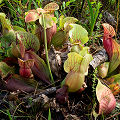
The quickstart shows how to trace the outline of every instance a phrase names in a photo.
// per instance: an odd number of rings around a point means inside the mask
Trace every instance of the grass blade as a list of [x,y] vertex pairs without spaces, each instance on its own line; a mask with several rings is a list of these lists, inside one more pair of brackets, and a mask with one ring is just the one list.
[[48,119],[49,120],[51,120],[51,112],[49,107]]
[[11,114],[10,114],[9,110],[7,110],[7,114],[9,118],[9,120],[12,120]]

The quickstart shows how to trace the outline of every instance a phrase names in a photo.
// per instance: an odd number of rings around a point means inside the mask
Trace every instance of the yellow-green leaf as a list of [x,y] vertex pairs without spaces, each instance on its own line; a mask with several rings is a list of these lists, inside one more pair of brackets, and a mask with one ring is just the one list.
[[79,68],[79,72],[82,74],[87,75],[88,74],[88,70],[89,64],[93,59],[92,55],[90,54],[86,54],[83,58]]
[[5,77],[9,74],[7,73],[14,73],[15,71],[14,67],[12,67],[8,66],[5,62],[0,62],[0,76],[4,78]]
[[0,13],[0,21],[2,25],[2,30],[3,34],[9,33],[7,32],[12,29],[10,21],[7,19],[6,20],[6,15],[4,13]]
[[79,54],[82,56],[84,56],[89,53],[89,47],[83,47],[82,50],[80,50]]
[[[45,25],[45,29],[52,27],[54,22],[55,18],[54,18],[49,14],[44,14],[44,19]],[[42,16],[43,18],[43,16],[42,14],[39,18],[39,22],[43,27],[44,25]]]
[[0,5],[3,1],[4,0],[0,0]]
[[75,24],[71,24],[69,25],[73,28],[69,31],[69,35],[71,39],[70,42],[74,44],[75,43],[86,44],[84,43],[88,42],[89,37],[88,39],[88,33],[85,28],[84,29],[81,25]]
[[17,31],[21,31],[25,32],[27,31],[23,28],[19,26],[13,26],[13,30]]
[[15,32],[11,30],[12,31],[10,31],[1,37],[0,36],[0,41],[2,45],[2,47],[6,48],[7,50],[9,48],[11,43],[16,40]]
[[67,73],[71,71],[77,71],[75,72],[79,71],[79,67],[81,62],[83,58],[83,57],[79,55],[79,54],[75,52],[72,52],[68,54],[68,59],[65,61],[64,66],[65,73],[66,71]]
[[105,78],[107,76],[109,67],[109,62],[104,62],[104,63],[98,66],[98,74],[101,78]]
[[59,25],[60,29],[63,29],[64,26],[63,21],[63,19],[66,17],[63,15],[62,14],[59,18]]
[[69,29],[69,24],[74,23],[78,21],[79,20],[73,17],[65,17],[64,19],[64,16],[61,16],[60,19],[60,28],[63,29],[64,28],[67,32],[70,28]]
[[65,79],[65,85],[69,86],[68,87],[68,91],[71,92],[75,92],[79,90],[82,86],[84,82],[85,78],[84,74],[79,73],[79,72],[72,71],[68,73]]

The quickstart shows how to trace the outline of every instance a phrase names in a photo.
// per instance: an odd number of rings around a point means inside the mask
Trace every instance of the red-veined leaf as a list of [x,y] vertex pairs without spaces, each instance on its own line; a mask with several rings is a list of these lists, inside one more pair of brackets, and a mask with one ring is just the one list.
[[23,68],[27,68],[25,69],[32,68],[34,64],[34,59],[23,60],[19,58],[18,57],[18,62],[20,67]]
[[[19,37],[17,42],[20,43],[19,40],[21,40],[22,44],[21,43],[22,47],[21,47],[22,52],[24,52],[24,50],[22,50],[22,49],[24,49],[23,47],[25,46],[25,50],[29,50],[32,49],[33,51],[35,51],[35,52],[39,50],[40,47],[40,42],[39,42],[39,39],[34,34],[28,32],[22,32],[22,31],[19,31],[17,32],[17,35]],[[24,44],[22,45],[22,44]],[[24,45],[24,46],[23,46]]]
[[37,8],[36,10],[39,14],[42,13],[47,13],[47,11],[45,11],[45,10],[41,8]]
[[59,9],[59,7],[57,3],[53,2],[52,2],[48,4],[44,7],[44,10],[52,12],[54,12],[54,11]]
[[110,64],[108,73],[111,73],[112,72],[119,66],[120,62],[120,46],[116,41],[112,39],[111,43],[112,41],[112,51],[113,51],[112,55],[110,59]]
[[43,59],[38,56],[35,52],[31,51],[27,51],[25,54],[24,59],[26,60],[30,59],[34,59],[34,64],[32,68],[31,68],[33,75],[37,76],[39,79],[49,84],[50,84],[50,81],[48,80],[50,80],[48,68],[46,64]]
[[104,23],[103,25],[102,23],[104,30],[103,44],[106,51],[109,56],[110,62],[109,70],[108,73],[111,73],[112,72],[119,66],[120,62],[120,45],[113,39],[112,38],[114,35],[115,37],[115,32],[113,27],[110,25],[106,23]]
[[99,110],[98,114],[109,114],[111,111],[112,113],[112,111],[115,107],[116,106],[116,102],[115,98],[110,89],[101,83],[99,79],[98,82],[96,89],[96,93],[97,99],[99,103]]
[[25,22],[29,23],[27,22],[37,21],[35,20],[39,19],[39,14],[36,12],[28,12],[28,13],[25,18]]
[[17,34],[17,38],[19,41],[19,45],[21,57],[23,58],[25,53],[25,47],[22,41],[21,42],[21,38],[19,34]]
[[105,36],[103,38],[103,44],[106,51],[109,56],[110,60],[113,54],[113,52],[112,45],[113,47],[112,42],[112,38],[109,38]]
[[23,60],[19,58],[18,59],[18,63],[20,67],[19,72],[19,74],[23,77],[30,78],[32,74],[31,68],[33,67],[34,63],[34,59]]
[[57,48],[62,47],[66,40],[66,35],[64,31],[60,30],[56,32],[52,38],[51,43],[52,44],[53,44],[55,48]]
[[107,23],[103,23],[102,25],[104,29],[104,35],[111,35],[111,37],[114,37],[116,35],[115,31],[113,27]]

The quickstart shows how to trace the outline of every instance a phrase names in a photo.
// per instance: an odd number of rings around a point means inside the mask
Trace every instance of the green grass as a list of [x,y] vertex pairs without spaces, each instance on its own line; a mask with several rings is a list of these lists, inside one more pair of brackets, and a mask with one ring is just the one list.
[[96,5],[96,6],[95,10],[96,8],[95,12],[96,13],[94,13],[91,2],[89,1],[91,0],[87,0],[87,1],[89,8],[91,20],[90,21],[90,36],[92,36],[93,30],[98,16],[100,8],[101,8],[101,3],[99,1]]
[[48,119],[49,120],[51,120],[51,112],[49,107]]

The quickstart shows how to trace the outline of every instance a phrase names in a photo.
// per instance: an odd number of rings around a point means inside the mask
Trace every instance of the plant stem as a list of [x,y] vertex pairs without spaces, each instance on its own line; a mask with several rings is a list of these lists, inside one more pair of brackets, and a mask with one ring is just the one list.
[[47,40],[46,31],[46,27],[44,18],[44,14],[42,14],[42,18],[44,31],[44,37],[45,49],[46,59],[49,71],[51,79],[51,83],[54,84],[54,80],[52,74],[49,62],[48,54],[47,45]]

